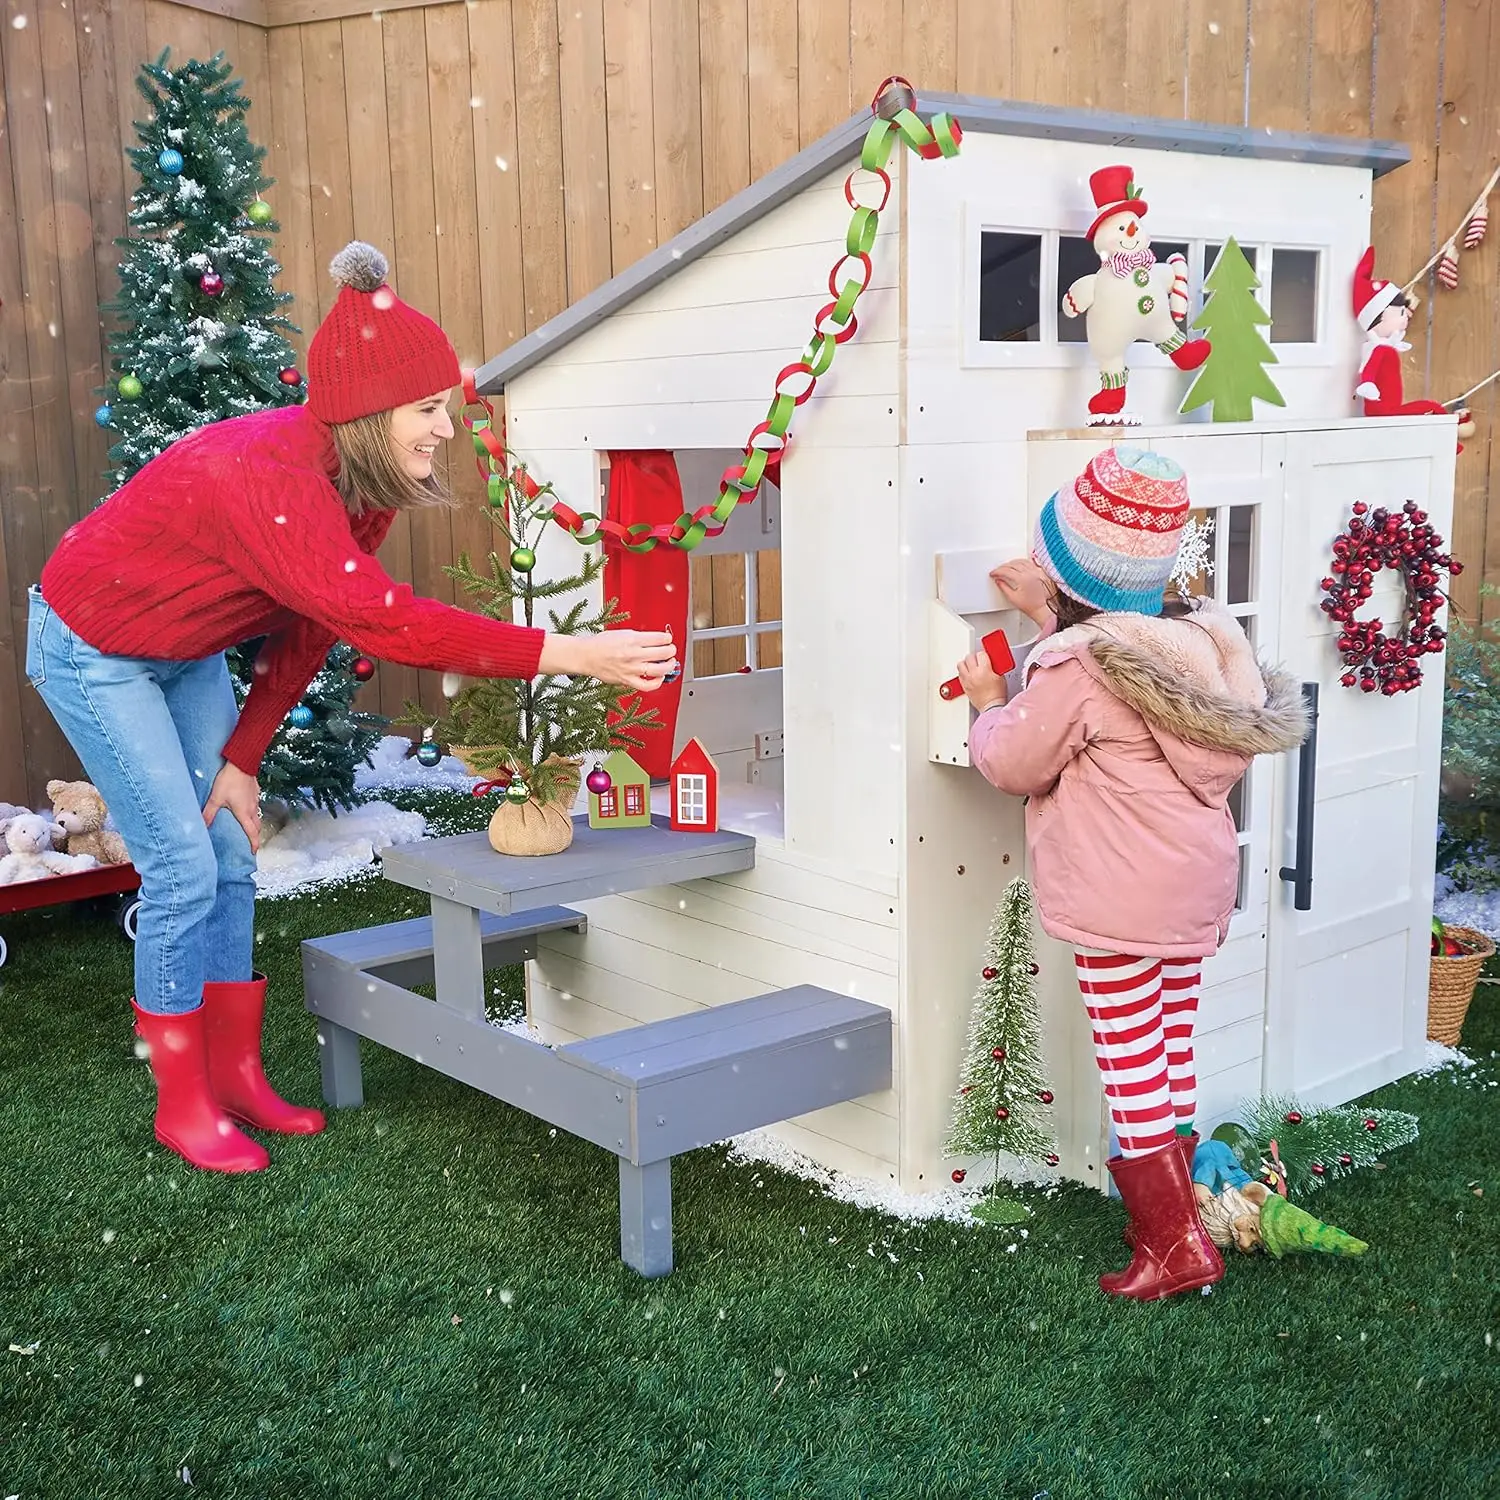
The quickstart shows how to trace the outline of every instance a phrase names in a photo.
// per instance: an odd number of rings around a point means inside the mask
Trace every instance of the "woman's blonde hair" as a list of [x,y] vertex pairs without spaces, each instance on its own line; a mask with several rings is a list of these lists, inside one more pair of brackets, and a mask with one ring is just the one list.
[[335,483],[351,515],[357,516],[369,510],[398,511],[424,506],[453,504],[451,497],[435,473],[420,481],[409,474],[399,460],[391,439],[391,412],[383,411],[332,426],[332,434],[339,461],[339,471]]

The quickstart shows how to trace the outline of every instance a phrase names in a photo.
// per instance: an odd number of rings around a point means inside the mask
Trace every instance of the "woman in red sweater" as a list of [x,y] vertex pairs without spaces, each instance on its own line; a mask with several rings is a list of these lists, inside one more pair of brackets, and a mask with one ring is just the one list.
[[[323,1129],[322,1114],[281,1100],[264,1077],[260,1041],[266,980],[252,971],[254,872],[260,825],[257,771],[271,737],[340,638],[372,656],[419,668],[494,678],[568,673],[653,691],[674,664],[667,634],[624,630],[574,638],[498,622],[421,597],[389,578],[373,556],[400,511],[444,499],[432,475],[435,450],[454,433],[446,407],[461,374],[453,347],[437,325],[390,292],[381,253],[356,241],[331,263],[341,291],[308,348],[308,404],[215,422],[173,444],[64,536],[31,592],[26,670],[114,815],[142,881],[134,1008],[157,1087],[156,1138],[196,1166],[232,1173],[264,1169],[268,1153],[234,1124],[303,1135]],[[248,697],[239,712],[223,655],[228,646],[264,635]]]

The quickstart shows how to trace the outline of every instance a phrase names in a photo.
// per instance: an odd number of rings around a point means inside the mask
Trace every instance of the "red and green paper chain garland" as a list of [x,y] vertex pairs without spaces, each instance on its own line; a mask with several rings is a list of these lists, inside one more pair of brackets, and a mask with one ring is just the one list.
[[[662,541],[688,552],[706,537],[720,534],[737,505],[754,500],[770,460],[787,448],[793,412],[811,397],[820,378],[830,369],[837,349],[857,332],[856,304],[874,274],[870,255],[893,184],[886,166],[899,139],[925,160],[956,156],[963,138],[960,124],[946,113],[935,114],[927,125],[915,113],[916,97],[906,80],[892,77],[879,86],[871,106],[877,116],[865,137],[859,166],[847,178],[843,190],[852,214],[842,254],[829,273],[829,301],[815,315],[813,336],[798,359],[778,372],[767,416],[752,429],[739,462],[723,472],[718,499],[663,525],[626,525],[554,501],[547,515],[585,546],[609,537],[630,552],[648,552]],[[492,507],[504,507],[511,486],[532,503],[545,492],[509,454],[491,402],[477,391],[473,371],[463,372],[465,408],[460,418],[474,441],[477,462]],[[859,172],[871,174],[879,187],[879,202],[865,204],[855,193]]]

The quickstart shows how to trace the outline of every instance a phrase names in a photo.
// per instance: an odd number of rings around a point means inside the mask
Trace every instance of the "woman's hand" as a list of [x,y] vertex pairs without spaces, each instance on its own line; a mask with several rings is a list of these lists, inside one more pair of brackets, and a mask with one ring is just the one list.
[[643,692],[658,690],[667,674],[677,668],[676,651],[670,633],[611,629],[594,635],[567,636],[548,633],[545,639],[539,665],[541,674],[582,675]]
[[1033,560],[1026,558],[1012,560],[993,569],[989,575],[1009,606],[1025,614],[1040,627],[1046,628],[1052,616],[1053,587],[1050,579]]
[[964,691],[971,705],[980,712],[992,707],[1003,706],[1008,702],[1008,693],[1004,679],[995,673],[987,653],[981,650],[966,657],[958,663],[958,675]]
[[227,809],[245,832],[253,852],[259,852],[261,826],[260,793],[257,779],[227,761],[216,776],[203,812],[205,825],[210,826],[219,811]]

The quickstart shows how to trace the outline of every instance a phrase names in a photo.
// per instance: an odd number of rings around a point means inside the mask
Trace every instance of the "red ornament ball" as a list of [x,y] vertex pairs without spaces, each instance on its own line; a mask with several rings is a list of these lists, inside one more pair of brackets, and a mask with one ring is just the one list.
[[961,1184],[966,1179],[966,1173],[965,1169],[954,1169],[951,1174],[952,1181],[957,1184]]
[[216,272],[210,271],[204,273],[199,282],[199,288],[204,295],[210,297],[217,297],[224,291],[224,279]]
[[1340,1154],[1339,1160],[1341,1165],[1346,1166],[1352,1165],[1353,1158],[1349,1153],[1345,1152]]
[[995,1115],[996,1119],[1002,1122],[1007,1121],[1010,1116],[1010,1112],[1006,1106],[996,1106]]
[[1375,1132],[1378,1128],[1378,1119],[1371,1117],[1364,1120],[1364,1128],[1369,1132]]
[[1044,1160],[1050,1166],[1057,1166],[1060,1160],[1059,1156],[1055,1153],[1048,1153]]
[[1033,963],[1028,966],[1028,974],[1033,977],[1037,976],[1039,973],[1039,966],[1035,963]]
[[982,970],[982,978],[986,981],[993,981],[998,975],[998,969],[992,966],[985,966]]
[[1326,1170],[1322,1163],[1318,1162],[1311,1163],[1310,1169],[1313,1174],[1320,1177],[1324,1175]]
[[302,376],[300,371],[294,367],[286,367],[279,372],[278,378],[282,384],[291,387],[299,386],[302,382]]
[[1005,1048],[997,1046],[993,1048],[991,1053],[992,1059],[998,1062],[1002,1062],[1007,1058],[1007,1053]]
[[1040,1091],[1038,1096],[1040,1101],[1044,1104],[1049,1105],[1054,1101],[1054,1094],[1052,1090],[1045,1089]]
[[1293,1125],[1301,1124],[1303,1117],[1299,1111],[1293,1110],[1286,1113],[1285,1118],[1286,1123]]
[[374,677],[376,670],[375,664],[368,657],[360,656],[352,664],[351,671],[356,680],[365,683]]

